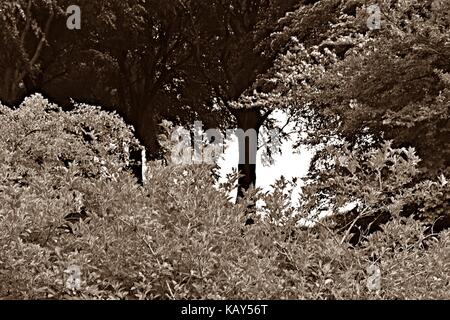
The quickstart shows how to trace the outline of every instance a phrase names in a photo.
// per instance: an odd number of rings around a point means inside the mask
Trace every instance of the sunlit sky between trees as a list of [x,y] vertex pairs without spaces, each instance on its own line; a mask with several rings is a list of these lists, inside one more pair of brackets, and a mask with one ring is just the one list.
[[[299,194],[301,187],[301,180],[308,172],[309,166],[314,152],[303,146],[297,150],[293,148],[295,142],[298,138],[299,133],[293,131],[294,124],[289,124],[283,131],[291,133],[289,141],[283,142],[281,149],[281,153],[273,155],[273,165],[264,164],[262,160],[262,149],[258,150],[257,159],[257,174],[256,187],[261,188],[263,192],[272,191],[272,185],[282,176],[288,180],[295,178],[299,178],[297,187],[292,194],[292,204],[297,206],[299,198]],[[221,160],[219,161],[221,182],[225,180],[227,174],[232,173],[233,169],[237,170],[236,162],[239,158],[238,147],[238,141],[236,135],[231,139],[227,140],[225,152]],[[282,128],[287,121],[287,115],[282,111],[276,111],[272,116]],[[231,196],[233,200],[236,198],[236,188]]]

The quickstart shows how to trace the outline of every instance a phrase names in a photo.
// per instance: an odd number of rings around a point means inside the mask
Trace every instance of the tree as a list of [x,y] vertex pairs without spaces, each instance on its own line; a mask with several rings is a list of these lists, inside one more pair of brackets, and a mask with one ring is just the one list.
[[[25,97],[37,91],[42,92],[53,99],[60,102],[64,107],[68,106],[71,97],[94,102],[99,90],[97,85],[108,83],[110,73],[104,72],[106,77],[96,83],[91,70],[83,74],[85,64],[96,60],[91,55],[87,56],[88,51],[86,43],[89,28],[75,31],[68,30],[66,25],[67,19],[66,9],[73,3],[69,0],[34,1],[22,0],[8,0],[0,4],[2,18],[0,22],[0,39],[3,49],[0,55],[0,69],[4,75],[0,88],[0,98],[9,105],[16,105]],[[88,13],[83,11],[83,16],[87,18],[85,22],[90,20]],[[103,98],[104,105],[110,105],[109,101]]]
[[[231,102],[236,100],[250,87],[260,73],[264,73],[271,65],[277,51],[283,47],[282,42],[274,43],[270,36],[277,28],[277,20],[297,5],[298,1],[263,0],[241,1],[215,1],[207,3],[200,1],[144,1],[136,0],[127,2],[112,0],[97,2],[82,0],[78,1],[82,14],[82,30],[70,31],[65,26],[65,10],[69,3],[65,0],[39,2],[9,1],[4,6],[9,9],[3,34],[4,43],[16,42],[24,57],[17,63],[13,62],[15,48],[8,46],[1,64],[3,68],[20,73],[21,64],[30,66],[28,73],[30,80],[19,95],[20,77],[5,80],[9,87],[3,90],[6,101],[15,101],[24,95],[36,91],[42,91],[62,105],[69,106],[69,98],[114,108],[130,123],[136,127],[137,135],[147,146],[151,156],[160,157],[160,147],[157,140],[158,124],[164,118],[181,125],[200,120],[209,128],[227,128],[237,126],[245,130],[254,129],[258,131],[268,114],[266,110],[241,108],[237,110]],[[40,27],[34,36],[42,44],[35,59],[27,59],[27,52],[33,48],[33,35],[26,35],[27,21]],[[245,191],[255,180],[255,168],[247,164],[240,167],[245,176],[239,181]],[[42,25],[48,21],[46,30]]]
[[[236,108],[234,102],[249,88],[259,75],[268,69],[281,45],[270,47],[271,40],[270,34],[276,30],[277,19],[296,5],[298,1],[254,1],[215,1],[207,3],[200,1],[169,1],[163,7],[159,3],[147,2],[143,5],[118,4],[111,12],[103,11],[105,16],[114,15],[117,19],[115,28],[120,28],[121,32],[108,39],[107,54],[112,56],[119,66],[121,104],[133,109],[129,111],[133,116],[132,122],[139,123],[138,133],[145,134],[147,145],[157,149],[157,142],[147,140],[156,138],[156,124],[163,118],[169,118],[180,124],[200,118],[208,127],[223,127],[233,125],[244,130],[254,129],[257,133],[271,112],[260,108]],[[255,165],[247,162],[238,166],[243,175],[239,182],[239,198],[256,180]],[[120,16],[121,12],[133,12],[132,18]],[[248,160],[250,147],[247,143],[244,149]],[[216,109],[215,99],[221,107]],[[231,120],[230,115],[234,115],[235,121]],[[101,30],[109,30],[102,25]]]
[[[251,1],[231,1],[225,2],[217,1],[212,3],[198,2],[198,8],[188,10],[190,14],[195,52],[194,60],[201,71],[200,78],[202,83],[206,83],[211,88],[212,94],[220,99],[222,110],[230,113],[234,118],[234,125],[245,132],[253,129],[258,138],[260,129],[272,111],[261,106],[248,104],[244,107],[242,103],[236,103],[242,95],[251,90],[255,81],[259,75],[264,73],[270,68],[276,55],[283,47],[282,43],[271,46],[272,41],[271,34],[277,30],[277,22],[280,17],[300,4],[299,1],[276,1],[255,0]],[[238,163],[238,170],[242,175],[238,182],[238,199],[244,197],[244,193],[256,182],[256,164],[249,160],[256,158],[256,147],[250,145],[250,141],[239,140],[241,152],[246,153],[239,158],[246,159],[244,163]],[[257,140],[251,143],[258,144]]]
[[[293,25],[291,16],[302,16],[306,21],[302,20],[300,25],[296,26],[296,34],[301,37],[302,41],[312,44],[319,42],[329,23],[337,19],[334,3],[325,1],[303,1],[290,8],[296,10],[286,13],[284,18],[276,21],[277,26],[271,30],[277,30],[269,35],[264,33],[271,22],[263,21],[258,25],[262,30],[256,28],[253,35],[256,39],[263,34],[262,39],[255,43],[250,43],[248,51],[243,60],[238,60],[242,64],[225,63],[222,67],[228,77],[227,83],[230,87],[217,86],[216,93],[226,92],[233,102],[224,104],[236,119],[237,127],[245,130],[254,129],[258,134],[262,126],[280,131],[280,137],[283,137],[282,128],[274,128],[273,122],[267,121],[272,112],[276,109],[290,110],[288,95],[291,88],[284,85],[290,78],[290,73],[280,73],[283,64],[282,60],[291,55],[291,51],[285,52],[294,39],[299,39],[292,36],[289,27]],[[246,88],[241,91],[235,89],[234,83],[242,83],[233,79],[233,75],[237,74],[246,61],[255,61],[254,54],[268,58],[261,69],[256,68],[250,69],[255,75],[255,80],[252,84],[247,83]],[[238,199],[243,197],[245,192],[256,182],[256,165],[250,163],[246,160],[244,164],[239,164],[239,171],[243,174],[238,183]],[[256,148],[250,148],[249,144],[245,142],[245,159],[255,158]],[[237,40],[232,38],[226,38],[238,46],[233,52],[239,51],[241,47],[246,48],[246,39]],[[266,13],[272,11],[265,8],[259,13],[265,17]],[[241,92],[239,96],[233,96],[233,92]],[[239,21],[246,21],[240,17]],[[217,59],[218,62],[225,59]]]
[[[336,209],[349,202],[365,200],[353,216],[363,229],[376,225],[397,214],[411,215],[431,222],[448,220],[448,186],[445,182],[448,175],[449,107],[448,83],[449,21],[447,4],[439,1],[414,2],[412,6],[394,1],[384,1],[379,5],[383,16],[380,30],[370,30],[368,23],[370,15],[363,1],[331,1],[322,1],[311,8],[297,10],[288,20],[287,35],[293,37],[289,51],[278,59],[267,82],[275,84],[273,92],[281,92],[298,122],[299,130],[305,129],[305,139],[298,142],[314,144],[318,150],[309,178],[309,186],[305,190],[305,208],[313,212],[331,204]],[[303,26],[313,10],[324,10],[334,17],[326,29],[315,29],[314,36],[305,39]],[[418,163],[416,156],[408,147],[414,147],[422,161]],[[426,195],[429,186],[433,186],[433,193]],[[348,220],[339,222],[339,227],[345,226]],[[370,171],[379,180],[372,181]],[[393,140],[392,144],[386,144],[385,139]],[[439,174],[441,183],[435,181]]]
[[[5,1],[0,4],[0,11],[2,15],[2,19],[0,19],[0,45],[8,50],[2,50],[0,54],[0,70],[3,75],[3,79],[0,88],[0,98],[7,103],[12,105],[22,98],[26,89],[35,86],[35,79],[40,71],[39,64],[43,51],[47,44],[47,37],[58,9],[52,1],[42,1],[38,4],[30,0],[23,0],[19,1]],[[37,8],[46,12],[40,17],[44,19],[38,20],[35,14]]]

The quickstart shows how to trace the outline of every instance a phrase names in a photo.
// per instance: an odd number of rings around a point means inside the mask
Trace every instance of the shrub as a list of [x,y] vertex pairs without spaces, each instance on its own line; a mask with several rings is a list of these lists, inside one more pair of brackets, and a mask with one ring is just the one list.
[[[438,237],[424,234],[422,225],[414,219],[398,218],[386,223],[383,232],[374,233],[359,247],[353,248],[338,238],[338,233],[322,224],[320,228],[300,229],[295,227],[296,217],[291,218],[278,208],[286,201],[283,182],[279,186],[280,191],[265,198],[269,219],[259,219],[255,225],[245,226],[246,204],[230,204],[225,187],[215,189],[210,166],[163,166],[155,162],[149,163],[148,182],[142,187],[127,169],[121,160],[127,156],[118,146],[125,142],[137,145],[129,128],[116,116],[88,106],[81,106],[73,112],[65,113],[39,96],[32,96],[18,110],[0,109],[1,158],[0,167],[0,297],[26,299],[58,298],[71,299],[332,299],[357,298],[449,298],[450,232],[444,232]],[[374,264],[381,269],[381,288],[372,292],[367,285],[369,275],[366,269]],[[81,269],[80,287],[68,287],[68,270]],[[69,166],[60,158],[71,159]],[[275,223],[283,216],[283,223]],[[232,181],[224,185],[233,186]]]

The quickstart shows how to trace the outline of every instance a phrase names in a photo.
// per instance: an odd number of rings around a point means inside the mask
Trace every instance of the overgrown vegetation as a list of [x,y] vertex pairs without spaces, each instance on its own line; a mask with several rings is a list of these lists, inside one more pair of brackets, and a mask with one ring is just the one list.
[[[450,298],[450,186],[449,181],[450,101],[450,2],[443,0],[377,1],[381,28],[369,28],[371,0],[290,0],[168,1],[76,0],[83,11],[82,29],[70,33],[66,28],[66,8],[73,0],[5,0],[0,2],[0,98],[6,106],[0,105],[0,298],[197,299],[351,299]],[[276,109],[285,112],[300,134],[295,146],[308,145],[317,151],[303,186],[300,207],[292,207],[289,194],[296,182],[280,179],[270,195],[252,189],[256,179],[255,164],[240,164],[241,175],[218,187],[210,165],[179,166],[149,162],[146,184],[141,184],[136,174],[143,142],[151,159],[167,159],[167,145],[160,140],[161,122],[187,126],[200,119],[207,129],[282,130],[270,116]],[[306,229],[305,225],[326,210],[334,214]],[[264,201],[263,216],[250,215],[258,199]],[[233,204],[227,196],[238,185],[239,204]],[[79,284],[67,282],[80,267]],[[72,103],[69,97],[104,107]],[[56,105],[35,92],[44,92]],[[280,132],[281,140],[290,138],[286,132]],[[338,210],[353,203],[351,211]],[[243,152],[251,156],[249,144]]]
[[[228,200],[227,191],[235,186],[235,179],[215,190],[210,166],[163,166],[155,162],[149,164],[148,181],[145,186],[139,185],[131,170],[125,146],[140,149],[131,129],[117,116],[83,104],[69,112],[64,112],[38,95],[27,98],[15,111],[0,105],[0,297],[27,299],[47,298],[150,299],[297,299],[450,298],[450,231],[444,231],[437,235],[425,232],[426,226],[412,218],[400,217],[397,203],[409,197],[424,198],[426,211],[448,200],[448,184],[444,181],[429,182],[419,194],[406,187],[417,171],[418,158],[412,150],[398,150],[386,143],[383,149],[360,155],[344,151],[338,164],[346,169],[340,180],[326,181],[339,195],[359,191],[357,197],[365,206],[365,212],[373,210],[389,210],[393,217],[379,231],[366,236],[357,246],[350,245],[342,232],[333,229],[332,223],[324,221],[309,230],[295,226],[299,218],[308,216],[308,205],[296,211],[293,218],[283,191],[285,184],[280,182],[274,193],[264,197],[267,215],[250,226],[244,226],[246,203],[235,205]],[[70,290],[66,285],[66,270],[73,265],[81,267],[81,285],[79,290]],[[372,276],[367,269],[374,264],[381,269],[381,290],[370,291],[366,281]],[[383,193],[377,193],[380,181],[373,172],[390,171],[387,179],[382,180]]]

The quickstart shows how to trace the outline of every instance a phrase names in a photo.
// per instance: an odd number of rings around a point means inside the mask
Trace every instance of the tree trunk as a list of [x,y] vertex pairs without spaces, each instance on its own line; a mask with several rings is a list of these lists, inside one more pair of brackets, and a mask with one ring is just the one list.
[[154,106],[155,93],[146,91],[144,87],[130,81],[138,77],[132,72],[127,60],[127,51],[123,51],[119,55],[118,63],[119,67],[119,77],[120,82],[119,93],[120,104],[127,122],[134,126],[136,135],[139,140],[146,148],[149,161],[158,158],[160,150],[158,139],[158,130],[157,115]]
[[[256,156],[258,141],[258,135],[262,117],[259,109],[241,109],[232,111],[237,120],[238,130],[242,129],[245,135],[243,135],[238,133],[239,149],[239,159],[238,170],[241,175],[238,181],[237,203],[245,196],[245,192],[256,185]],[[252,140],[252,136],[256,137]],[[254,135],[251,135],[253,131]]]

